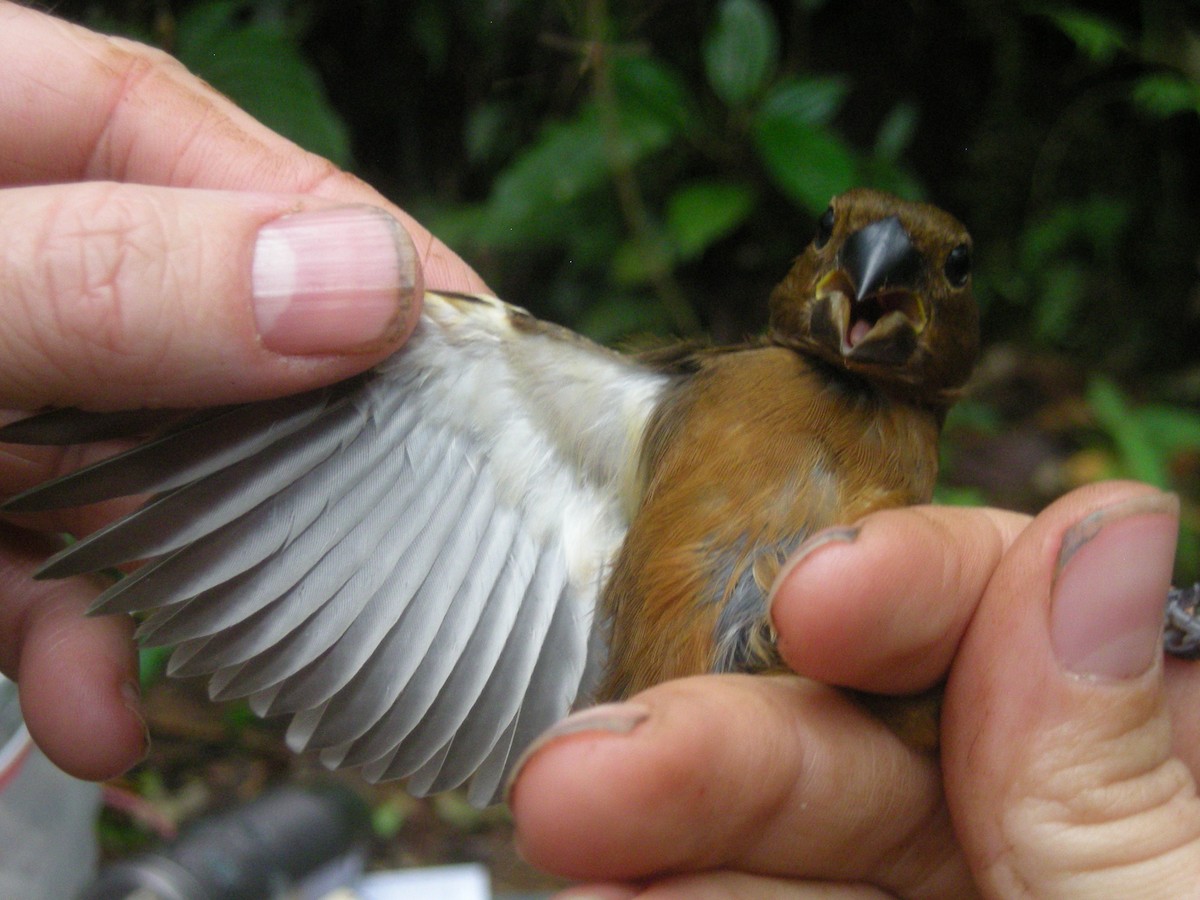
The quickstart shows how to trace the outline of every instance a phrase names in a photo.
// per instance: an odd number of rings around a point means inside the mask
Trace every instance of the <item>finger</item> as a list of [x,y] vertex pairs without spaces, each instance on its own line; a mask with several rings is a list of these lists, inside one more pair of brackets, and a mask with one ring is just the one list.
[[807,541],[784,567],[773,588],[771,608],[781,654],[793,670],[821,681],[881,693],[911,693],[929,688],[944,677],[972,613],[1005,549],[1030,519],[1000,510],[926,506],[874,513],[850,528],[830,529]]
[[98,408],[214,404],[292,392],[355,373],[390,352],[415,325],[422,280],[410,239],[389,215],[374,207],[340,206],[294,196],[177,190],[105,183],[10,189],[0,195],[0,405],[31,409],[50,404]]
[[1170,719],[1164,698],[1161,645],[1162,603],[1169,584],[1178,526],[1178,500],[1143,485],[1106,485],[1073,494],[1046,510],[1018,537],[996,571],[962,644],[947,686],[943,730],[943,754],[948,795],[960,834],[981,884],[991,895],[1074,896],[1185,896],[1200,883],[1200,807],[1193,774],[1172,752]]
[[139,705],[136,657],[131,640],[131,626],[127,617],[86,618],[81,614],[96,591],[94,585],[79,578],[61,582],[34,582],[30,572],[54,548],[47,539],[0,524],[0,670],[18,682],[22,712],[30,734],[49,759],[66,772],[82,779],[102,780],[124,772],[144,756],[148,743]]
[[837,691],[794,677],[706,676],[658,685],[626,703],[597,707],[566,719],[529,752],[510,793],[519,849],[532,864],[571,878],[633,880],[666,873],[721,868],[774,876],[866,880],[907,896],[969,890],[961,858],[957,856],[940,794],[940,777],[935,762],[911,751]]
[[477,275],[428,231],[365,184],[270,131],[192,75],[168,55],[135,42],[104,36],[12,3],[0,0],[0,59],[6,88],[0,92],[0,184],[30,184],[82,180],[110,180],[182,187],[311,194],[346,203],[363,203],[386,208],[411,235],[430,287],[469,291],[486,289]]
[[745,897],[760,900],[882,900],[892,895],[871,886],[808,882],[771,878],[730,871],[717,871],[659,879],[638,887],[615,885],[590,885],[569,889],[556,895],[555,900],[659,900],[740,900]]
[[1200,662],[1167,657],[1164,661],[1164,678],[1168,706],[1171,711],[1173,753],[1185,762],[1193,773],[1200,774],[1200,701]]

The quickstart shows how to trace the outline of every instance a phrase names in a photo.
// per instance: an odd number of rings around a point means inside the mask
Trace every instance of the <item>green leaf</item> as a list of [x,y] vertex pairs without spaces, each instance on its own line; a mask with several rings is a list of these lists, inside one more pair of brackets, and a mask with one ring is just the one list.
[[613,85],[621,108],[626,115],[638,114],[647,119],[655,121],[660,127],[672,134],[683,132],[697,117],[695,104],[683,78],[673,69],[664,63],[649,56],[637,55],[618,55],[613,62]]
[[295,39],[276,22],[240,22],[238,14],[249,6],[244,3],[223,0],[194,7],[178,21],[176,53],[181,62],[263,123],[309,150],[345,167],[350,161],[349,137],[345,125],[329,103],[318,75],[301,53]]
[[881,124],[876,136],[875,153],[877,157],[893,163],[900,158],[909,146],[916,129],[918,118],[918,112],[914,103],[900,102],[892,109]]
[[754,208],[756,197],[753,189],[746,184],[714,180],[692,182],[677,190],[668,200],[666,218],[667,232],[676,249],[680,259],[687,260],[697,257],[707,248],[734,230],[746,220]]
[[1148,432],[1114,383],[1103,377],[1095,377],[1089,385],[1086,396],[1088,405],[1097,422],[1112,440],[1123,468],[1129,477],[1166,490],[1169,486],[1168,474],[1164,458],[1156,449]]
[[[632,287],[649,283],[655,274],[653,262],[644,251],[639,242],[629,239],[622,242],[615,250],[610,261],[609,273],[613,283],[622,287]],[[585,329],[584,333],[597,340],[604,340]]]
[[608,262],[611,269],[611,276],[614,283],[625,287],[649,283],[658,276],[670,270],[673,262],[673,250],[661,234],[652,233],[639,239],[630,238],[621,242],[610,254],[611,258]]
[[999,434],[1004,428],[1001,416],[991,405],[975,400],[965,399],[954,405],[946,416],[944,430],[947,434],[960,429],[991,435]]
[[599,114],[594,106],[588,105],[574,120],[547,125],[533,145],[523,152],[497,177],[485,208],[486,213],[483,225],[485,239],[504,244],[520,244],[527,234],[539,234],[537,218],[548,208],[569,202],[604,182],[609,170],[604,148],[604,138]]
[[1104,17],[1075,9],[1064,9],[1042,13],[1075,44],[1076,48],[1094,62],[1104,64],[1109,62],[1122,50],[1128,46],[1128,42],[1120,28]]
[[662,304],[645,297],[621,296],[609,296],[602,299],[588,310],[579,321],[578,328],[581,333],[602,344],[612,345],[621,339],[640,334],[660,334],[669,331],[673,323]]
[[498,149],[509,147],[509,139],[513,132],[510,111],[502,104],[495,102],[484,102],[469,112],[465,124],[464,143],[467,159],[475,166],[496,158]]
[[836,76],[804,79],[789,79],[777,85],[765,100],[755,119],[754,128],[754,143],[774,182],[788,195],[811,213],[818,214],[826,207],[831,197],[853,186],[859,175],[857,159],[850,147],[827,127],[839,110],[848,90],[848,82]]
[[230,703],[222,709],[222,719],[226,728],[235,733],[243,731],[260,721],[255,715],[246,701],[241,700]]
[[138,650],[139,662],[139,680],[142,688],[145,689],[159,680],[164,676],[170,656],[173,651],[172,647],[151,647]]
[[837,76],[784,79],[774,86],[764,101],[758,115],[760,119],[786,119],[816,126],[828,125],[840,110],[849,89],[849,81]]
[[761,92],[774,74],[779,54],[779,34],[771,11],[758,0],[724,0],[718,10],[716,22],[707,37],[704,47],[704,62],[709,83],[718,97],[729,106],[742,107]]
[[1169,457],[1181,452],[1200,449],[1200,414],[1186,408],[1167,404],[1150,404],[1138,410],[1138,417],[1142,426],[1153,443],[1165,455]]
[[856,181],[857,167],[853,152],[840,138],[824,129],[815,127],[798,119],[775,116],[760,116],[755,124],[754,135],[755,146],[775,184],[802,207],[814,215],[819,215],[826,207],[832,197],[852,187]]
[[1036,335],[1040,340],[1055,343],[1068,343],[1078,309],[1082,300],[1086,283],[1086,273],[1078,263],[1064,262],[1048,266],[1044,274],[1038,302],[1034,309]]
[[1157,73],[1141,77],[1133,86],[1133,99],[1136,106],[1146,113],[1164,119],[1179,114],[1200,114],[1200,84],[1182,76],[1170,73]]
[[371,826],[373,835],[380,840],[392,840],[417,809],[417,801],[406,794],[399,792],[393,792],[382,802],[375,805],[371,812]]
[[936,484],[934,490],[933,502],[943,505],[966,507],[988,506],[988,499],[986,495],[981,489],[970,486],[953,486],[941,484]]
[[656,109],[633,101],[619,107],[611,146],[600,109],[594,101],[584,105],[572,119],[545,127],[534,144],[517,156],[497,178],[486,205],[478,241],[498,246],[516,246],[529,242],[541,242],[552,236],[563,208],[607,183],[614,163],[631,165],[669,144],[675,132]]
[[926,199],[926,191],[918,178],[898,163],[875,156],[860,160],[857,182],[862,185],[888,192],[909,200],[919,201]]
[[1019,262],[1022,272],[1038,273],[1050,266],[1057,259],[1069,255],[1073,244],[1084,243],[1098,256],[1108,256],[1114,253],[1129,221],[1130,211],[1127,201],[1103,195],[1095,195],[1080,201],[1060,204],[1027,228],[1021,240]]

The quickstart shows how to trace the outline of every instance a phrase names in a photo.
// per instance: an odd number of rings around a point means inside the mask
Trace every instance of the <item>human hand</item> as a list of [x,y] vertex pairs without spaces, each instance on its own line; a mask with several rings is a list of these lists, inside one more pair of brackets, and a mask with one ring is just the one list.
[[[802,679],[706,677],[660,686],[573,729],[568,725],[531,752],[511,792],[520,845],[529,859],[545,868],[591,882],[589,896],[879,896],[1144,895],[1147,889],[1178,897],[1196,883],[1200,818],[1193,779],[1200,766],[1200,666],[1162,657],[1158,640],[1178,517],[1172,499],[1143,486],[1117,483],[1078,489],[1034,519],[1001,511],[929,507],[882,512],[866,518],[854,540],[825,540],[779,577],[773,610],[782,652],[794,669],[826,681],[871,691],[921,691],[949,675],[942,724],[942,778],[935,762],[910,751],[841,694]],[[1102,525],[1057,574],[1060,547]],[[1120,679],[1143,664],[1150,670]]]
[[[158,51],[123,39],[105,37],[9,2],[0,0],[0,309],[0,410],[65,405],[96,409],[224,403],[289,393],[344,378],[377,362],[402,342],[417,321],[423,285],[452,290],[479,290],[483,284],[465,264],[407,215],[363,183],[271,132]],[[23,713],[33,738],[59,767],[82,778],[104,778],[125,770],[146,750],[129,622],[121,617],[83,618],[80,614],[97,590],[81,579],[59,583],[32,582],[28,573],[55,548],[51,540],[30,530],[87,532],[113,517],[112,503],[60,516],[25,517],[0,527],[0,670],[19,681]],[[0,452],[0,496],[12,494],[81,463],[79,451],[5,446]]]

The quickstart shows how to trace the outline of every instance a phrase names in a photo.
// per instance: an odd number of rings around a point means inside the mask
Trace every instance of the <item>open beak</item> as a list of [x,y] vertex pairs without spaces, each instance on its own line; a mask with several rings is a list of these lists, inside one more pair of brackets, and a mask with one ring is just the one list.
[[928,321],[925,305],[915,288],[923,261],[897,216],[893,216],[869,225],[850,236],[839,254],[837,267],[818,281],[816,288],[817,308],[814,315],[826,320],[822,329],[830,343],[837,340],[839,353],[845,358],[866,363],[901,364],[910,358]]

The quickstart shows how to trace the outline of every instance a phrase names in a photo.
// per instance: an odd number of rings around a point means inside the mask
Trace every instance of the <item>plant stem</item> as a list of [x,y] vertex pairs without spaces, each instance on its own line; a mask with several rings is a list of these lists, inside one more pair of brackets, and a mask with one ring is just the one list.
[[701,330],[699,318],[673,275],[670,263],[648,214],[633,168],[619,148],[621,129],[618,105],[612,83],[610,55],[606,32],[608,17],[607,0],[589,0],[586,10],[586,25],[589,48],[588,57],[593,72],[593,89],[601,117],[606,155],[621,211],[635,244],[646,259],[651,282],[660,301],[677,329],[684,335],[698,334]]

